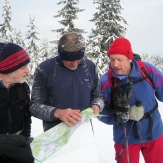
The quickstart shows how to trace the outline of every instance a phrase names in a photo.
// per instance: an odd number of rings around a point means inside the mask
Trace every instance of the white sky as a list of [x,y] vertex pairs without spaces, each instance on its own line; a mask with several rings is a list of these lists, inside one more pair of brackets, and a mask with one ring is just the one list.
[[[160,54],[163,58],[163,44],[162,46],[163,40],[163,0],[121,0],[121,4],[124,8],[122,15],[128,22],[126,38],[128,38],[131,42],[133,49],[134,53],[153,55]],[[39,35],[37,36],[42,40],[45,36],[48,39],[55,39],[57,35],[53,32],[49,31],[56,28],[63,27],[57,22],[57,18],[52,17],[64,6],[55,4],[60,0],[30,0],[26,1],[16,0],[10,0],[11,5],[12,9],[12,26],[17,29],[21,30],[24,37],[28,29],[27,26],[29,22],[29,14],[33,18],[35,15],[35,24],[38,28]],[[85,29],[88,33],[88,34],[84,35],[86,39],[94,24],[88,21],[93,17],[97,7],[93,4],[93,0],[80,0],[78,7],[85,9],[85,11],[78,14],[79,19],[76,21],[76,25],[81,28]],[[0,0],[0,12],[2,16],[2,6],[6,0]],[[0,17],[0,23],[4,20]]]

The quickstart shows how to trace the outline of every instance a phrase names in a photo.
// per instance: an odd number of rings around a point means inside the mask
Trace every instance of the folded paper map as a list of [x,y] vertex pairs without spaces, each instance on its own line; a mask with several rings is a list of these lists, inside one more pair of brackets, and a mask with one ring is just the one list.
[[87,108],[81,112],[82,115],[82,119],[75,125],[71,127],[68,126],[63,122],[45,132],[35,138],[31,144],[32,152],[34,156],[36,161],[41,163],[44,161],[67,143],[69,139],[75,130],[83,123],[88,121],[92,118],[99,115],[94,114],[92,109],[91,108]]

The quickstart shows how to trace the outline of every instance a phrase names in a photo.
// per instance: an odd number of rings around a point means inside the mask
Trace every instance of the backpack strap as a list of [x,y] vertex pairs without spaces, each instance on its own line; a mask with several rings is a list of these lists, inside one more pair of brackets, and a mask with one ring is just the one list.
[[25,117],[28,117],[29,115],[29,114],[26,109],[25,104],[27,97],[26,98],[26,93],[24,92],[26,92],[22,84],[18,84],[16,87],[18,96],[19,98],[19,103],[21,104],[20,109],[24,108],[23,109],[23,112]]
[[137,61],[137,63],[140,69],[142,75],[152,87],[154,87],[153,82],[151,78],[145,65],[144,62],[140,61]]
[[[0,104],[0,108],[7,107],[8,107],[8,111],[7,112],[9,120],[9,127],[11,123],[12,124],[13,122],[11,114],[11,108],[13,105],[20,104],[20,109],[22,113],[23,123],[22,125],[24,129],[24,116],[29,116],[28,111],[27,113],[25,105],[26,97],[26,96],[24,88],[22,84],[16,84],[16,89],[18,97],[18,100],[14,100],[8,103],[4,103]],[[23,130],[22,128],[21,132]]]
[[[149,118],[149,130],[150,134],[149,139],[152,140],[153,138],[152,132],[153,124],[153,119],[152,119],[151,115],[156,109],[157,111],[158,105],[157,101],[156,99],[156,104],[153,109],[152,109],[144,114],[144,115],[140,120],[141,122],[141,120]],[[138,139],[139,137],[137,127],[136,121],[134,121],[133,130],[134,135],[134,139]]]
[[116,87],[117,85],[117,83],[115,77],[114,77],[112,72],[110,68],[108,71],[108,74],[110,82],[110,86],[112,87]]
[[108,76],[109,82],[111,89],[111,105],[113,108],[113,100],[115,97],[115,87],[117,87],[117,79],[114,77],[112,72],[110,68],[108,71]]
[[24,102],[25,104],[26,98],[25,91],[23,85],[21,84],[17,84],[16,87],[17,92],[19,100],[18,100],[20,105],[20,109],[22,114],[22,122],[23,120],[22,125],[22,129],[15,133],[17,135],[19,135],[24,129],[24,117],[26,112]]
[[26,98],[24,88],[23,90],[23,85],[21,84],[17,84],[16,87],[17,92],[19,99],[21,102],[25,102]]

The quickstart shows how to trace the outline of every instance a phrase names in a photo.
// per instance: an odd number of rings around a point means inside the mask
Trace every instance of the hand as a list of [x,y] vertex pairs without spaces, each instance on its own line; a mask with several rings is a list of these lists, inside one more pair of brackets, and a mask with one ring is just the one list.
[[77,124],[78,122],[79,120],[80,122],[82,115],[81,117],[80,110],[74,110],[70,108],[64,109],[59,109],[58,107],[54,113],[54,117],[57,118],[58,118],[64,122],[69,126],[71,127],[73,124]]
[[123,92],[124,93],[120,93],[120,90],[118,90],[118,88],[120,89],[118,86],[117,88],[116,95],[117,99],[116,97],[116,103],[114,107],[115,109],[115,113],[114,111],[113,115],[115,119],[116,120],[121,123],[124,123],[128,121],[129,120],[129,116],[130,100],[132,92],[132,90],[129,86],[129,88],[125,88]]
[[99,114],[100,110],[99,106],[97,105],[92,105],[92,108],[95,114]]

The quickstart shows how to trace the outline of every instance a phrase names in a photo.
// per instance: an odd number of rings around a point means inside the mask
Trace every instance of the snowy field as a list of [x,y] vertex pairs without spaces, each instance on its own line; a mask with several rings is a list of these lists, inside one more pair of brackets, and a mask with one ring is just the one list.
[[[95,139],[97,151],[98,151],[100,155],[100,158],[104,158],[99,160],[103,160],[98,162],[99,163],[116,163],[115,159],[114,161],[115,154],[114,150],[114,146],[112,130],[112,125],[106,125],[103,123],[94,118],[93,120],[95,137],[94,139]],[[31,134],[34,138],[43,132],[42,125],[42,121],[38,119],[34,118],[32,118],[32,132]],[[163,103],[160,103],[159,101],[159,110],[163,119]],[[144,163],[142,156],[140,156],[140,163]],[[83,132],[81,136],[84,137],[84,136]],[[55,162],[55,159],[54,160]]]

